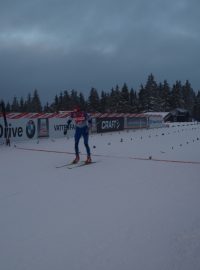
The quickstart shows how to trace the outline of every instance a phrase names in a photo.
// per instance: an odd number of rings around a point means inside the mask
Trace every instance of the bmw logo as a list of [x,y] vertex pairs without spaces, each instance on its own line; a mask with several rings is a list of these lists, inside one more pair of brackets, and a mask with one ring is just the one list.
[[31,139],[32,138],[34,137],[36,128],[35,129],[35,124],[33,120],[29,120],[26,126],[26,133],[27,137]]

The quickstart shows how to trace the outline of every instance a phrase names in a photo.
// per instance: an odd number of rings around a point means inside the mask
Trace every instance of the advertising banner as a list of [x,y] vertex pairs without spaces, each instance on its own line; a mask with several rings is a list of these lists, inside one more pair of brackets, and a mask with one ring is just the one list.
[[37,119],[16,119],[18,120],[12,119],[7,119],[8,125],[9,126],[5,127],[2,116],[1,118],[0,116],[0,141],[3,143],[8,135],[8,138],[9,136],[11,142],[16,141],[31,139],[36,139],[37,137]]
[[97,133],[100,133],[114,131],[119,131],[124,129],[124,118],[122,117],[106,117],[104,118],[97,118],[96,122],[97,128]]
[[127,121],[127,128],[146,128],[147,126],[147,117],[133,117],[129,118],[128,116]]
[[162,116],[149,116],[149,127],[152,128],[158,128],[163,126],[163,120]]
[[[50,137],[56,138],[63,137],[64,135],[64,131],[67,127],[67,122],[65,118],[51,118],[49,122],[49,129]],[[68,138],[73,136],[74,134],[75,129],[75,125],[74,125],[73,121],[72,121],[69,126],[68,130],[67,131],[66,137]]]
[[38,121],[38,138],[45,137],[49,137],[49,119],[47,118],[39,118]]
[[[6,142],[6,138],[9,137],[11,143],[17,141],[23,141],[31,139],[54,138],[60,138],[64,136],[64,131],[67,126],[66,119],[67,118],[31,118],[33,119],[27,118],[17,118],[9,119],[7,120],[8,124],[6,128],[5,125],[3,117],[0,117],[0,143],[4,143]],[[68,138],[74,136],[75,126],[73,122],[73,120],[69,127],[66,136]]]

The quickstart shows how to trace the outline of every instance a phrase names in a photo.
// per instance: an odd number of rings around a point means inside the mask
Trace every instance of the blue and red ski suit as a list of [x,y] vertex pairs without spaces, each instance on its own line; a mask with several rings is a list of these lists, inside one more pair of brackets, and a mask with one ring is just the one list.
[[90,157],[91,154],[90,149],[88,142],[89,138],[89,126],[91,123],[91,118],[89,114],[85,112],[81,111],[76,111],[72,112],[67,122],[67,125],[69,125],[73,119],[75,123],[75,133],[74,137],[75,141],[75,152],[78,157],[79,153],[79,143],[81,136],[83,136],[84,142],[85,147],[87,152],[87,156]]

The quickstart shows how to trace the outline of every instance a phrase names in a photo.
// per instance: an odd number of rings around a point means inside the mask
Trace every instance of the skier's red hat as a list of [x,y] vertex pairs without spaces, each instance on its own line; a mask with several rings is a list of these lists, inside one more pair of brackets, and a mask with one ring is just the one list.
[[74,112],[78,112],[82,109],[79,108],[81,107],[77,105],[77,106],[74,107]]

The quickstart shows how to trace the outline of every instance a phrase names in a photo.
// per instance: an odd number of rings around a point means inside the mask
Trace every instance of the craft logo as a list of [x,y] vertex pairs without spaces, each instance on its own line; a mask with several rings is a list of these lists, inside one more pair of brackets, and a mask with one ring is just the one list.
[[33,120],[29,120],[26,126],[26,133],[27,137],[31,139],[32,138],[34,137],[36,128],[35,129],[35,124]]
[[114,117],[112,118],[108,117],[106,118],[102,118],[97,120],[97,132],[101,132],[116,131],[123,130],[124,128],[124,121],[123,117]]
[[120,124],[119,120],[108,120],[106,121],[102,121],[101,126],[101,128],[102,130],[107,129],[112,129],[116,130],[120,128]]

